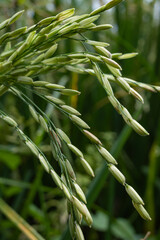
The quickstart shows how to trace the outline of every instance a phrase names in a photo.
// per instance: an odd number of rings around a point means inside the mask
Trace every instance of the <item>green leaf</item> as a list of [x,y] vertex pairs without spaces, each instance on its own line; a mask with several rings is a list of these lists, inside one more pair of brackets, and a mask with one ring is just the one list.
[[18,155],[5,151],[1,151],[0,154],[0,161],[5,163],[11,170],[15,170],[19,165],[21,161],[20,155],[19,157]]
[[20,194],[21,189],[18,187],[9,187],[5,189],[5,196],[8,197],[13,197],[13,196],[18,194],[19,192]]
[[122,219],[124,218],[120,218],[116,220],[115,220],[111,227],[112,234],[117,237],[121,239],[126,240],[130,239],[131,240],[135,240],[135,233],[134,229],[128,220]]
[[43,211],[33,204],[32,203],[29,207],[28,212],[29,210],[29,213],[36,221],[41,222],[45,220],[45,216]]
[[106,231],[108,227],[108,221],[109,221],[108,217],[105,213],[101,212],[98,212],[94,215],[92,215],[93,220],[93,224],[92,227],[97,230],[100,231]]

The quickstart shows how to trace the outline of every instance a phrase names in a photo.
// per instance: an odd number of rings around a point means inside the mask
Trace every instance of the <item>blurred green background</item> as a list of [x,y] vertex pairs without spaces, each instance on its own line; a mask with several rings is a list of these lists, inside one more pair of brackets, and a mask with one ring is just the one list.
[[[77,182],[87,194],[89,206],[94,220],[93,227],[89,230],[87,226],[83,227],[86,239],[95,240],[138,240],[143,239],[148,231],[152,234],[146,239],[153,240],[160,239],[160,115],[160,95],[139,90],[145,101],[143,107],[118,87],[113,85],[117,97],[130,111],[150,133],[149,137],[144,138],[139,136],[126,126],[123,120],[108,103],[105,93],[94,77],[87,75],[80,75],[68,72],[58,72],[40,76],[41,81],[44,77],[50,81],[65,84],[71,88],[77,89],[82,92],[80,96],[66,99],[67,103],[76,108],[82,113],[82,117],[91,127],[92,132],[101,139],[105,147],[115,155],[119,163],[119,168],[126,176],[128,181],[145,200],[146,207],[152,218],[152,222],[146,222],[142,220],[133,208],[131,201],[120,184],[116,182],[103,166],[103,160],[96,150],[73,125],[56,110],[46,105],[30,93],[30,97],[49,114],[57,126],[61,127],[70,137],[73,143],[83,151],[86,159],[94,169],[98,178],[92,183],[92,179],[85,174],[77,159],[64,149],[70,157],[77,176]],[[1,121],[0,128],[0,196],[47,240],[70,240],[66,232],[67,218],[66,203],[60,190],[56,188],[51,178],[44,171],[32,154],[22,145],[17,136],[5,123]],[[123,76],[132,78],[138,81],[158,85],[160,80],[160,0],[132,0],[123,2],[116,7],[102,14],[98,23],[111,23],[115,27],[107,32],[95,33],[87,33],[91,40],[100,40],[110,43],[109,51],[126,53],[131,52],[140,52],[136,58],[121,62],[123,70]],[[44,18],[55,14],[68,8],[76,7],[76,14],[88,13],[107,2],[103,0],[36,0],[32,1],[28,0],[0,0],[0,22],[6,19],[19,10],[26,9],[25,15],[11,27],[30,26]],[[6,94],[1,100],[0,106],[17,119],[21,127],[41,149],[45,153],[55,169],[59,171],[57,164],[51,155],[49,141],[47,137],[30,116],[28,111],[23,104],[10,94]],[[0,239],[4,240],[27,239],[4,215],[0,214]],[[65,40],[61,46],[60,52],[72,52],[78,49],[77,42]]]

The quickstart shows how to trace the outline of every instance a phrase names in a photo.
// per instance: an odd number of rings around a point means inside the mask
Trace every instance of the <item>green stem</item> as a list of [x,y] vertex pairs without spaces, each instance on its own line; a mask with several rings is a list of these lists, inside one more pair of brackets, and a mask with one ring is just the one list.
[[114,178],[111,178],[108,192],[110,193],[109,196],[108,203],[106,209],[108,212],[109,216],[108,229],[105,233],[105,239],[107,240],[111,240],[112,238],[111,231],[111,227],[113,218],[114,210],[114,205],[115,189],[115,183],[116,183]]
[[1,197],[0,200],[0,211],[16,225],[30,240],[46,240],[33,228],[22,218],[8,205],[6,203]]
[[28,214],[28,209],[30,205],[33,201],[39,189],[39,188],[41,181],[44,171],[42,167],[41,166],[40,164],[38,168],[39,169],[37,169],[35,178],[32,184],[31,188],[27,197],[23,205],[23,209],[21,215],[26,218]]

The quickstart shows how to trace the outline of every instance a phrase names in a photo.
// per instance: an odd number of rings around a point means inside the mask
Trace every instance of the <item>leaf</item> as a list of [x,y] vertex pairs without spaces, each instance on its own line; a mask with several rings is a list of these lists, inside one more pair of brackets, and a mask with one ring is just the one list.
[[126,240],[130,239],[131,240],[135,240],[135,233],[134,229],[128,220],[122,219],[124,218],[120,218],[116,220],[115,220],[111,227],[111,232],[112,230],[113,235],[121,239]]
[[43,211],[33,204],[32,203],[29,207],[28,212],[29,210],[29,213],[36,221],[41,222],[45,220],[45,216]]
[[0,154],[0,161],[5,163],[11,170],[15,170],[19,165],[21,161],[21,160],[20,156],[19,156],[14,153],[15,154],[5,151],[1,151]]
[[97,230],[102,231],[106,231],[108,227],[108,221],[109,221],[108,217],[105,213],[101,212],[98,212],[94,215],[92,215],[93,220],[93,224],[92,227]]
[[5,196],[8,197],[13,197],[13,196],[18,194],[19,192],[20,194],[21,189],[18,187],[7,187],[5,190]]

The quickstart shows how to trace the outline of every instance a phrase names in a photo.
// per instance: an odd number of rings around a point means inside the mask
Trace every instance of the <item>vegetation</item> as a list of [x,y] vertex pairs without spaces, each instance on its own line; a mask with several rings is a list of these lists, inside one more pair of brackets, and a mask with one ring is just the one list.
[[[89,13],[75,14],[75,9],[61,10],[60,2],[56,1],[58,13],[50,14],[54,5],[48,2],[44,11],[42,0],[40,7],[36,8],[36,4],[15,3],[15,11],[22,5],[27,9],[28,18],[23,18],[24,10],[19,11],[8,18],[3,15],[0,26],[1,35],[0,40],[1,47],[0,51],[1,139],[0,146],[1,176],[0,180],[1,188],[0,211],[5,215],[1,215],[1,231],[2,239],[34,239],[85,239],[123,239],[158,239],[159,233],[156,223],[158,217],[155,210],[158,205],[157,200],[154,196],[154,188],[159,189],[159,178],[157,177],[159,150],[158,142],[159,136],[159,105],[148,110],[158,99],[160,88],[156,82],[159,72],[158,64],[159,60],[158,41],[159,35],[153,40],[148,37],[144,43],[144,36],[148,36],[143,27],[142,8],[150,5],[152,10],[158,2],[144,3],[140,1],[131,4],[120,0],[112,0],[107,3],[103,3],[96,9],[92,10],[92,2],[86,3]],[[152,40],[153,51],[145,60],[145,54],[136,57],[143,46],[148,43]],[[114,14],[118,32],[111,31],[112,26],[109,20]],[[137,14],[138,24],[130,15],[130,10]],[[154,26],[156,18],[150,11],[149,16]],[[141,119],[144,126],[148,126],[149,132],[137,121]],[[124,189],[132,200],[133,206],[126,195]],[[148,137],[144,138],[137,137],[136,133]],[[140,196],[137,192],[144,196],[146,205]],[[72,7],[77,7],[78,2],[74,1]],[[21,233],[14,227],[13,223],[23,232]],[[123,53],[116,53],[117,49],[121,49]],[[131,80],[133,76],[141,81]],[[145,110],[144,119],[140,114]],[[6,5],[2,1],[2,10]],[[136,215],[136,210],[143,219]],[[88,230],[86,224],[92,228]],[[149,159],[149,165],[145,159]],[[69,227],[65,231],[68,222]],[[6,220],[5,214],[10,221]]]

